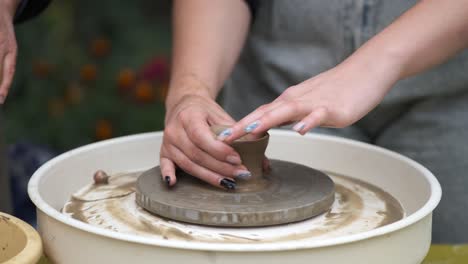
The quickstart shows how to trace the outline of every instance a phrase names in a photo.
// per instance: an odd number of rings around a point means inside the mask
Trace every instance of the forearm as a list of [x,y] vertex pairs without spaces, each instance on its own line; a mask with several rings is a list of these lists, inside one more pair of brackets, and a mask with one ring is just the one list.
[[18,5],[21,0],[0,0],[0,10],[5,11],[7,12],[5,14],[9,17],[7,18],[12,20],[16,11],[16,9]]
[[166,107],[169,108],[185,95],[190,94],[198,94],[215,98],[232,69],[239,55],[247,34],[250,21],[250,13],[247,6],[243,0],[175,0],[174,4],[173,27],[173,53],[171,77],[169,93],[166,102]]
[[468,0],[426,0],[421,1],[405,13],[380,33],[366,43],[350,57],[350,61],[362,62],[375,72],[379,73],[388,74],[390,79],[395,82],[426,70],[433,66],[441,63],[468,46]]

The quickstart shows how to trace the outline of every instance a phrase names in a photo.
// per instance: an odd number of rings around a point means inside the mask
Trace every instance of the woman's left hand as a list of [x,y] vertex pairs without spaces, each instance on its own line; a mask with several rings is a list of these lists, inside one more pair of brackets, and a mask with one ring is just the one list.
[[299,84],[286,89],[277,99],[270,103],[261,106],[231,127],[230,136],[225,138],[224,141],[230,142],[248,133],[260,134],[274,127],[296,122],[293,129],[303,135],[314,127],[321,126],[340,128],[348,126],[359,120],[376,106],[397,80],[398,73],[397,69],[386,69],[386,67],[375,67],[370,64],[359,64],[350,58],[339,65]]

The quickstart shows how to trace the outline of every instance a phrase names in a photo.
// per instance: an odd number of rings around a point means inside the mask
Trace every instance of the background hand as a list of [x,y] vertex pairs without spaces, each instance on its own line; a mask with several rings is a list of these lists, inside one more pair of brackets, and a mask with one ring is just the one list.
[[3,104],[8,94],[9,89],[12,83],[15,71],[17,52],[17,45],[14,31],[13,22],[13,18],[16,8],[17,4],[17,0],[7,0],[0,2],[0,104]]

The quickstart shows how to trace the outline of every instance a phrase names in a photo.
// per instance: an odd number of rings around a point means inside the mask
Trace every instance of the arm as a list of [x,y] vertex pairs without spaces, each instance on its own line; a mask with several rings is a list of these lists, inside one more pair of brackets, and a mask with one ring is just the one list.
[[174,185],[176,181],[175,170],[175,165],[187,172],[215,186],[230,189],[235,187],[234,177],[247,176],[248,172],[241,162],[239,155],[228,145],[215,139],[210,129],[210,125],[217,124],[233,124],[234,120],[214,101],[222,85],[232,69],[239,55],[247,34],[250,18],[250,14],[246,3],[242,0],[177,0],[174,5],[173,56],[171,77],[169,91],[166,101],[166,112],[164,137],[161,149],[160,162],[162,176],[168,185]]
[[185,95],[199,94],[210,98],[215,99],[224,82],[230,73],[239,55],[245,40],[250,20],[250,15],[247,5],[241,0],[223,0],[219,1],[201,0],[176,0],[174,4],[173,34],[173,51],[172,70],[169,94],[166,105],[169,108]]
[[370,40],[357,51],[350,59],[362,60],[375,64],[387,64],[387,67],[393,67],[397,70],[395,78],[399,80],[403,79],[421,72],[443,62],[460,51],[468,46],[468,0],[450,0],[446,1],[428,0],[423,0],[405,13],[380,33]]
[[13,26],[13,22],[18,23],[33,17],[46,8],[50,1],[51,0],[0,0],[0,105],[4,103],[13,80],[16,65],[17,45]]
[[339,65],[304,82],[289,88],[273,102],[259,108],[232,127],[232,135],[224,140],[232,141],[246,133],[260,133],[283,123],[299,121],[293,129],[302,134],[319,125],[331,127],[343,127],[353,124],[374,108],[397,81],[421,72],[441,63],[468,46],[468,0],[449,0],[445,1],[431,0],[423,0],[406,12],[381,32],[371,39]]
[[15,12],[19,2],[19,0],[4,0],[0,2],[0,105],[4,103],[10,86],[12,82],[15,69],[17,51],[17,47],[15,35],[13,27],[13,21]]

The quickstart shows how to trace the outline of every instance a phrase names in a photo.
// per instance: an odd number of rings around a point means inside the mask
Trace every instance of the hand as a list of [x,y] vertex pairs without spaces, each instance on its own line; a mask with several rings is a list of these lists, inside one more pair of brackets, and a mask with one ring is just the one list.
[[197,95],[185,95],[174,104],[168,110],[166,117],[166,125],[160,155],[160,163],[162,176],[164,181],[171,186],[176,183],[176,174],[175,176],[176,165],[186,172],[217,187],[229,189],[235,189],[235,177],[241,177],[245,178],[251,175],[241,163],[240,155],[231,147],[227,144],[216,139],[216,137],[210,129],[210,125],[229,125],[234,124],[234,120],[213,100],[207,96]]
[[340,128],[348,126],[359,120],[376,106],[397,80],[397,71],[385,71],[365,65],[359,65],[351,60],[347,60],[336,67],[294,86],[289,88],[275,100],[271,103],[261,106],[233,126],[230,131],[231,135],[223,140],[230,142],[248,133],[260,134],[273,127],[295,122],[294,130],[303,135],[314,127],[321,126]]
[[12,83],[15,70],[17,51],[17,47],[13,25],[13,18],[18,2],[17,0],[2,0],[0,3],[0,104],[3,104],[6,98],[9,89]]

